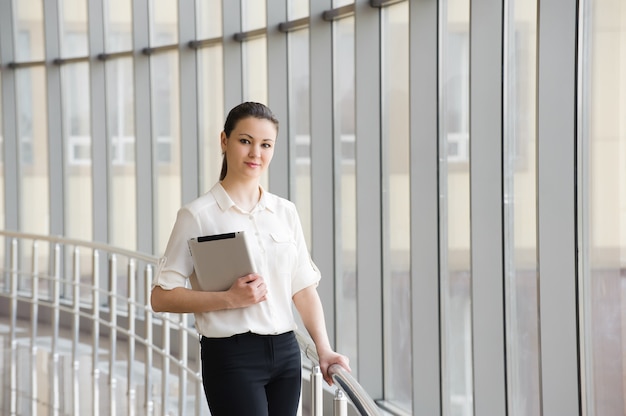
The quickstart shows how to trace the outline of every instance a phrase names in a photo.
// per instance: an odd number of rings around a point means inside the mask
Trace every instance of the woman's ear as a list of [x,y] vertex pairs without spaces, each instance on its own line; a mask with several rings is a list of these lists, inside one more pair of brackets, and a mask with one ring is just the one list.
[[224,131],[222,131],[220,135],[220,142],[222,153],[223,154],[224,154],[226,150],[228,137],[226,135]]

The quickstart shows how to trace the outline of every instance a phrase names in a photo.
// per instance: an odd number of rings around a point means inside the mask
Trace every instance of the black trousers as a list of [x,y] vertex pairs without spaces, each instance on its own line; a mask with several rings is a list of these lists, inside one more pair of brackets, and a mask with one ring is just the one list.
[[293,331],[278,335],[260,335],[249,333],[235,335],[227,338],[201,338],[202,373],[204,389],[212,416],[291,416],[297,414],[301,385],[301,357],[299,347]]

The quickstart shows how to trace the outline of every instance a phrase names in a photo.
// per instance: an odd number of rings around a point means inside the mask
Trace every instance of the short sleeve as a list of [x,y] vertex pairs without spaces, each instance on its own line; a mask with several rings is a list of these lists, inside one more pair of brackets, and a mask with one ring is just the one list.
[[294,207],[293,221],[294,233],[294,237],[296,244],[298,254],[297,263],[292,281],[292,296],[296,293],[305,288],[313,285],[317,286],[321,278],[321,273],[311,258],[304,236],[300,220],[297,212]]
[[152,286],[159,286],[167,290],[186,286],[188,278],[193,273],[193,261],[188,246],[188,240],[194,236],[199,235],[200,227],[195,217],[186,208],[181,208],[178,212],[176,221],[171,232],[165,252],[159,263]]

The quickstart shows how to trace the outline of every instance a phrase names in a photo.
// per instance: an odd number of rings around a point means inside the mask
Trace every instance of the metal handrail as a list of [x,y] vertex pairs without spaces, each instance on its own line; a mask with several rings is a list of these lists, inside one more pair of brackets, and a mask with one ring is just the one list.
[[[91,361],[93,382],[91,386],[91,414],[98,416],[100,396],[97,385],[104,365],[108,367],[107,381],[110,389],[110,407],[116,407],[118,380],[115,374],[120,358],[116,340],[121,337],[127,340],[124,350],[126,359],[126,415],[136,414],[138,396],[135,369],[144,368],[144,410],[146,415],[169,414],[175,405],[179,414],[189,414],[184,400],[193,396],[193,414],[199,415],[204,398],[197,330],[187,321],[190,314],[153,313],[148,301],[152,285],[153,273],[159,261],[158,257],[115,247],[102,243],[85,241],[56,236],[49,236],[0,230],[0,238],[4,237],[4,264],[0,264],[0,299],[8,298],[10,311],[10,413],[15,415],[18,407],[17,382],[17,359],[19,339],[16,329],[19,315],[18,304],[30,304],[30,314],[23,313],[30,321],[29,344],[33,362],[39,348],[36,344],[40,326],[50,330],[39,311],[40,307],[50,311],[50,321],[52,325],[52,362],[49,398],[42,398],[37,390],[37,374],[34,364],[31,369],[31,413],[36,414],[35,405],[47,402],[54,411],[60,411],[62,399],[58,391],[60,379],[59,348],[60,340],[69,340],[72,345],[70,354],[72,387],[69,392],[71,405],[76,415],[83,406],[85,384],[81,385],[79,379],[79,336],[91,331]],[[335,409],[340,409],[344,391],[361,415],[380,415],[376,405],[354,378],[339,365],[329,367],[329,372],[338,387],[335,397]],[[320,363],[314,345],[306,335],[296,330],[296,335],[303,353],[314,363]],[[80,260],[85,257],[81,250],[91,250],[91,269],[82,277]],[[158,366],[161,372],[161,397],[157,397],[158,382],[154,380],[154,372]],[[39,259],[48,255],[50,269],[46,272],[40,271]],[[108,359],[102,359],[100,348],[108,342]],[[19,248],[28,242],[32,243],[30,252],[21,253]],[[178,373],[177,389],[166,388],[175,381],[171,373]],[[51,246],[49,252],[42,253],[39,248],[42,242]],[[137,356],[136,345],[145,351],[141,362]],[[320,401],[314,414],[320,414],[322,406]],[[60,328],[69,330],[70,336],[64,336]],[[30,270],[23,264],[25,259],[30,260]],[[171,396],[176,389],[178,404]],[[106,342],[100,339],[101,335],[108,336]],[[104,272],[109,279],[99,279]],[[61,319],[61,314],[67,315],[70,319]],[[126,264],[120,263],[124,257],[128,260]],[[126,270],[118,275],[118,269]]]
[[[348,397],[358,411],[360,415],[369,416],[377,416],[381,415],[379,408],[372,399],[354,377],[346,370],[338,364],[333,364],[327,369],[334,382]],[[305,355],[315,366],[319,366],[319,358],[314,343],[305,335],[298,331],[296,335],[301,350]]]

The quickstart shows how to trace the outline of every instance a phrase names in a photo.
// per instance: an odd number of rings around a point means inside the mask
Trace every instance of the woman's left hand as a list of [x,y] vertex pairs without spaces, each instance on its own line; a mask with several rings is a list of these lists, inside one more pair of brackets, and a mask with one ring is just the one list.
[[328,373],[328,368],[334,364],[338,364],[350,373],[351,371],[349,364],[349,358],[341,354],[337,353],[332,350],[327,350],[325,351],[318,351],[318,354],[321,372],[324,379],[329,385],[333,385],[332,377]]

